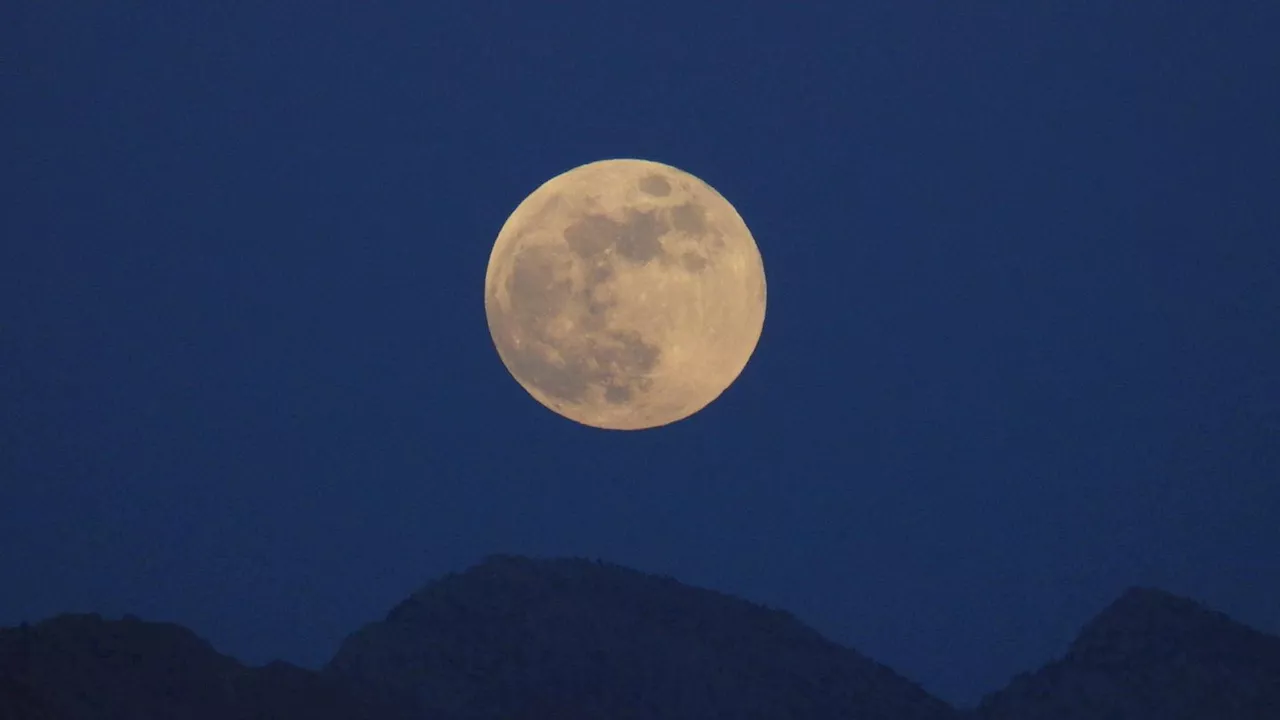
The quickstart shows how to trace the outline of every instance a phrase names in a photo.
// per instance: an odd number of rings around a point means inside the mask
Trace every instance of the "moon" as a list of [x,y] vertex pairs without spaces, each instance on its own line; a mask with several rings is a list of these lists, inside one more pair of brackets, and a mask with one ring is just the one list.
[[578,166],[545,182],[518,205],[499,232],[488,263],[485,281],[485,311],[493,342],[506,369],[531,396],[551,410],[578,423],[602,429],[637,430],[667,425],[696,413],[718,398],[740,375],[760,340],[765,315],[766,287],[762,258],[752,234],[734,207],[707,183],[676,167],[640,159],[609,159]]

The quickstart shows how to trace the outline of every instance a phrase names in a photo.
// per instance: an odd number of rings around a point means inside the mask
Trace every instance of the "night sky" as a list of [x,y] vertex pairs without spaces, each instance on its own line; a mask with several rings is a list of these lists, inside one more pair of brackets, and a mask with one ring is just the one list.
[[[181,622],[242,661],[322,665],[345,636],[432,579],[496,553],[597,557],[787,609],[827,635],[885,663],[948,700],[966,704],[1063,651],[1081,624],[1132,584],[1153,585],[1195,598],[1265,631],[1280,632],[1280,51],[1280,4],[1273,2],[670,2],[41,2],[22,0],[0,24],[0,182],[0,626],[73,611]],[[766,265],[769,304],[762,341],[738,382],[699,415],[656,431],[608,432],[577,425],[537,405],[504,370],[486,327],[482,286],[491,245],[510,211],[544,180],[582,163],[615,156],[655,159],[698,175],[732,201],[754,233]]]

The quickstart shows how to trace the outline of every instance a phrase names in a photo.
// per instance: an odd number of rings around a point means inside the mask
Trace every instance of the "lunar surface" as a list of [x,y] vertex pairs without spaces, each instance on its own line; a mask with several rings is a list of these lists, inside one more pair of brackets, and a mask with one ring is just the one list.
[[767,289],[760,253],[749,230],[731,204],[705,182],[674,167],[644,160],[616,159],[581,165],[546,182],[519,204],[500,231],[489,261],[485,284],[485,308],[490,332],[503,363],[518,383],[541,404],[578,423],[605,429],[645,429],[684,419],[713,402],[742,372],[762,333]]

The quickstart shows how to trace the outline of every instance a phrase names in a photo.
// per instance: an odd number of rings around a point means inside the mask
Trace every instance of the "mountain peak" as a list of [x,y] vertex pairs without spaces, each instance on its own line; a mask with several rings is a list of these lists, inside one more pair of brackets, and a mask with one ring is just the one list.
[[1273,717],[1274,708],[1280,707],[1280,638],[1261,633],[1193,600],[1153,588],[1133,586],[1086,624],[1064,656],[1036,672],[1017,676],[1006,688],[983,699],[977,714],[985,720],[1013,720],[1032,717],[1048,720],[1102,716],[1142,718],[1240,720]]
[[477,706],[490,709],[477,717],[559,717],[697,718],[720,712],[727,716],[911,718],[952,718],[951,708],[882,665],[829,641],[787,613],[659,576],[607,563],[579,558],[540,559],[495,554],[464,571],[433,581],[390,612],[384,622],[371,624],[349,637],[325,671],[387,697],[407,699],[426,714],[453,715]]
[[1265,649],[1275,640],[1193,600],[1151,587],[1131,587],[1084,626],[1068,652],[1068,656],[1081,661],[1104,662],[1120,661],[1141,656],[1161,657],[1173,654],[1202,656],[1206,659]]
[[722,604],[737,613],[750,615],[755,622],[769,622],[813,639],[821,639],[817,632],[801,624],[788,612],[753,603],[713,590],[686,585],[668,576],[651,574],[610,562],[577,557],[538,558],[511,554],[492,554],[459,573],[451,573],[429,583],[394,608],[387,616],[388,621],[407,620],[420,611],[441,612],[448,606],[452,611],[472,613],[498,613],[518,606],[524,608],[569,602],[617,602],[624,608],[636,610],[639,602],[664,603],[677,605]]

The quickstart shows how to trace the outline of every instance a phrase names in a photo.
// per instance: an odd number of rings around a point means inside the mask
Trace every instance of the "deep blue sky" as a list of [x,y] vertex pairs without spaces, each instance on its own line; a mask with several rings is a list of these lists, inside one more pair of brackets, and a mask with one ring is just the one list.
[[[600,557],[781,607],[953,701],[969,702],[1062,651],[1079,626],[1130,584],[1149,584],[1194,597],[1271,633],[1280,625],[1280,51],[1280,4],[1272,2],[671,3],[536,2],[236,3],[168,0],[130,3],[20,3],[0,30],[4,196],[0,249],[0,625],[81,610],[182,622],[249,663],[277,657],[316,667],[353,631],[432,578],[496,552]],[[492,242],[511,209],[541,182],[575,165],[608,157],[647,157],[698,174],[733,202],[754,232],[766,265],[770,301],[762,343],[738,383],[696,418],[656,431],[614,434],[578,426],[540,407],[508,376],[488,337],[481,287]]]

